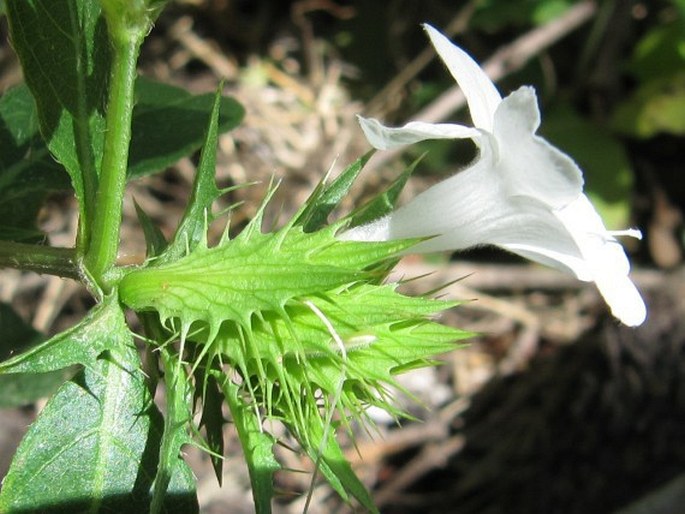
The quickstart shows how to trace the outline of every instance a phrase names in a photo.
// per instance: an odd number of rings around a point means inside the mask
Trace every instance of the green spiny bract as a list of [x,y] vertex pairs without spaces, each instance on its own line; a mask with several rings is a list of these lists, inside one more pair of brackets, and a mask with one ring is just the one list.
[[[457,303],[397,293],[397,284],[382,284],[397,257],[417,241],[357,242],[337,240],[335,234],[344,222],[306,233],[296,216],[286,228],[265,235],[257,228],[263,220],[258,216],[233,240],[225,239],[210,249],[204,240],[179,257],[151,259],[145,267],[129,271],[119,283],[120,301],[137,311],[156,311],[163,325],[181,338],[181,356],[193,364],[198,391],[204,387],[202,375],[216,379],[225,396],[248,453],[256,443],[266,454],[271,440],[261,432],[264,419],[278,420],[286,425],[332,486],[346,500],[353,496],[372,512],[377,512],[364,488],[352,472],[334,438],[336,426],[350,429],[350,419],[368,421],[368,407],[376,406],[399,418],[405,414],[394,404],[393,389],[402,389],[395,376],[407,370],[432,364],[432,358],[455,348],[454,342],[469,334],[434,322],[431,318]],[[253,484],[265,479],[250,467]],[[269,470],[278,467],[272,456]]]
[[305,233],[300,226],[288,226],[275,233],[263,234],[252,224],[233,240],[226,239],[211,249],[203,242],[187,255],[173,262],[131,271],[121,281],[119,291],[122,302],[137,311],[155,310],[166,327],[176,327],[182,338],[199,344],[201,358],[209,358],[209,367],[219,362],[238,371],[251,398],[265,414],[289,420],[299,438],[306,442],[307,419],[341,387],[333,408],[361,416],[366,406],[376,404],[395,414],[400,414],[384,396],[387,387],[397,385],[393,376],[403,369],[429,364],[428,358],[455,348],[452,342],[465,336],[463,332],[430,321],[430,317],[456,303],[401,295],[390,285],[380,285],[391,262],[414,242],[408,241],[373,243],[341,241],[335,238],[336,226],[330,226],[313,233]]
[[278,232],[265,234],[248,227],[235,240],[225,240],[210,249],[203,241],[191,253],[174,262],[132,271],[121,280],[119,292],[122,302],[137,311],[154,310],[158,312],[163,323],[173,319],[180,321],[182,334],[186,334],[193,322],[204,322],[210,330],[210,341],[225,321],[232,321],[249,331],[252,315],[273,312],[281,315],[286,304],[294,299],[323,293],[352,283],[382,279],[374,269],[407,248],[412,243],[407,241],[376,243],[342,242],[334,238],[335,229],[331,227],[312,233],[304,233],[300,227],[287,227]]
[[466,337],[465,333],[431,321],[428,317],[456,304],[452,302],[404,296],[397,292],[394,285],[355,284],[287,305],[281,314],[267,313],[253,320],[249,331],[234,323],[224,324],[211,345],[211,357],[238,370],[249,396],[266,416],[279,418],[289,426],[306,449],[313,449],[307,430],[330,409],[337,410],[344,423],[347,417],[364,418],[367,406],[375,405],[397,416],[403,415],[393,404],[389,387],[399,387],[394,375],[406,370],[431,364],[431,357],[455,349],[454,340]]

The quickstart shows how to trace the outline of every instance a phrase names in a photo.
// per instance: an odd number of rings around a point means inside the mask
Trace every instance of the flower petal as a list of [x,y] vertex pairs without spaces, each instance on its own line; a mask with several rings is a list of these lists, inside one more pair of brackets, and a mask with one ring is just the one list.
[[504,249],[534,262],[574,275],[578,280],[589,282],[595,280],[586,263],[579,254],[555,248],[550,248],[537,244],[533,244],[529,243],[506,243],[499,245]]
[[630,270],[630,264],[624,250],[620,244],[606,229],[601,218],[585,194],[581,194],[578,198],[563,208],[553,213],[561,221],[575,240],[584,258],[592,268],[595,276],[600,276],[608,273],[612,274],[627,275]]
[[628,276],[616,273],[606,273],[596,277],[595,281],[599,290],[606,302],[610,307],[613,315],[626,325],[632,327],[642,324],[646,318],[646,307],[643,299],[635,286]]
[[369,223],[355,227],[338,234],[338,239],[348,241],[365,241],[369,242],[378,241],[388,241],[392,239],[390,235],[390,215],[386,215]]
[[476,129],[456,124],[434,124],[422,122],[409,122],[405,126],[398,128],[386,127],[375,119],[357,116],[361,127],[367,139],[372,146],[380,150],[385,150],[430,139],[455,139],[476,138],[480,137],[480,132]]
[[423,24],[435,49],[462,90],[467,100],[471,117],[476,128],[492,132],[494,115],[497,108],[501,101],[501,97],[492,81],[472,58],[465,52],[455,45],[451,41],[430,25]]
[[585,195],[581,194],[578,199],[554,214],[567,228],[576,241],[589,267],[596,285],[615,316],[628,326],[639,326],[646,319],[646,308],[644,302],[635,286],[629,278],[630,264],[624,250],[620,244],[606,229],[599,215]]
[[540,122],[540,115],[534,90],[524,86],[513,92],[502,101],[495,114],[494,131],[501,158],[499,165],[502,171],[502,179],[509,194],[534,197],[555,209],[561,208],[581,195],[583,184],[582,172],[571,158],[535,134]]
[[515,133],[519,138],[524,134],[534,135],[540,124],[540,113],[538,105],[536,92],[532,86],[522,86],[504,98],[498,107],[494,116],[495,122],[494,132],[496,136],[505,137]]

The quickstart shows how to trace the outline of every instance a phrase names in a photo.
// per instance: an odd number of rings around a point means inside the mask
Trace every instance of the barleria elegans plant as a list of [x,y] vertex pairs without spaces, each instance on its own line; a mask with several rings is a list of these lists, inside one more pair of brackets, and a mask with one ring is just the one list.
[[[292,218],[270,233],[262,230],[263,213],[276,186],[271,186],[256,217],[235,237],[229,237],[229,223],[219,243],[208,245],[207,226],[218,218],[211,207],[223,193],[214,178],[218,135],[238,125],[244,112],[238,103],[219,94],[199,96],[137,76],[136,65],[139,49],[166,1],[158,0],[5,0],[12,43],[20,59],[26,84],[4,93],[0,99],[0,193],[4,215],[0,224],[0,265],[78,280],[91,292],[97,304],[80,323],[46,341],[5,351],[0,378],[10,388],[48,378],[49,385],[34,390],[37,398],[52,384],[60,385],[22,441],[0,492],[0,512],[197,512],[194,477],[183,457],[182,448],[193,443],[208,451],[220,481],[224,465],[222,429],[228,421],[234,425],[245,453],[257,513],[269,513],[274,492],[273,476],[281,467],[275,457],[271,423],[282,423],[316,465],[315,469],[345,501],[355,501],[375,513],[372,499],[347,462],[335,436],[341,430],[352,433],[356,422],[371,423],[368,407],[379,407],[398,419],[405,414],[392,401],[399,373],[428,365],[469,334],[434,321],[437,315],[457,302],[401,294],[386,278],[400,256],[409,252],[470,246],[453,242],[459,223],[442,228],[419,210],[410,216],[419,228],[396,232],[405,215],[393,206],[412,169],[364,206],[332,223],[328,218],[347,193],[369,157],[361,157],[332,181],[323,180]],[[580,173],[570,159],[533,134],[538,122],[534,93],[526,89],[502,100],[475,63],[460,55],[436,32],[432,41],[467,93],[475,128],[453,126],[439,137],[473,137],[482,155],[463,174],[465,183],[443,186],[442,201],[447,206],[463,193],[479,195],[478,173],[491,173],[506,201],[500,204],[516,214],[514,197],[528,195],[525,204],[546,220],[582,196]],[[173,237],[167,240],[141,209],[137,212],[147,240],[147,260],[138,266],[117,265],[123,194],[128,180],[158,171],[202,148],[190,201]],[[79,204],[79,224],[74,248],[57,248],[36,244],[41,238],[35,227],[36,213],[46,193],[70,186]],[[527,187],[508,159],[508,144],[522,127],[536,173],[561,187],[547,199],[537,198],[538,184]],[[577,245],[572,268],[582,280],[580,261],[593,271],[597,252],[586,251],[592,238],[615,249],[613,236],[596,223],[581,237],[562,219],[571,234],[562,244]],[[372,144],[382,148],[387,140],[406,144],[443,130],[419,125],[397,132],[365,119],[363,125]],[[134,334],[124,318],[127,310],[135,312],[143,333]],[[152,399],[158,386],[165,390],[163,413]],[[479,241],[465,231],[469,243],[503,244],[489,235]],[[555,263],[553,250],[538,252],[538,260]],[[544,169],[546,157],[566,170],[554,179],[560,168]],[[533,246],[507,248],[530,258]],[[637,315],[620,319],[637,325]],[[144,363],[135,342],[144,348]]]

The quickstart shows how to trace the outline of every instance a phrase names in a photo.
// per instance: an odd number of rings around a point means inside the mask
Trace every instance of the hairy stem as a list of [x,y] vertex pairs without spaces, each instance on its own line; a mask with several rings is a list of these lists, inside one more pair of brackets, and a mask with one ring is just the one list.
[[95,206],[90,243],[85,260],[86,269],[104,291],[109,292],[104,275],[115,264],[119,245],[119,231],[121,222],[123,197],[125,188],[131,130],[132,113],[134,104],[134,89],[136,77],[136,62],[143,37],[131,37],[114,40],[109,93],[106,118],[106,130],[102,164],[99,185],[95,200]]
[[75,251],[71,248],[59,248],[6,241],[0,241],[0,268],[12,268],[75,279],[81,279]]

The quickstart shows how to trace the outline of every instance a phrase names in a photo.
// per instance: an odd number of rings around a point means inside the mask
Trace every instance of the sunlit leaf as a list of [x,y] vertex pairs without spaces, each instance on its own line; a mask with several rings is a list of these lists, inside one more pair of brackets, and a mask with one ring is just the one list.
[[117,341],[110,336],[110,332],[122,314],[115,295],[108,296],[74,327],[54,336],[48,340],[30,348],[6,361],[0,363],[0,373],[44,373],[58,370],[78,364],[86,366],[92,366],[104,351],[112,349]]
[[305,232],[311,232],[319,229],[326,224],[328,215],[334,210],[348,193],[352,185],[363,168],[370,158],[373,152],[370,152],[351,164],[342,172],[329,184],[321,183],[306,202],[306,207],[300,215],[296,223],[302,225]]
[[209,223],[213,220],[212,211],[212,203],[216,200],[220,193],[215,180],[216,157],[220,116],[221,100],[220,92],[216,93],[210,114],[205,121],[207,125],[205,140],[199,164],[197,169],[192,192],[182,219],[167,250],[158,262],[166,262],[176,260],[188,251],[194,250],[201,241],[206,238],[206,233]]
[[413,243],[407,240],[374,244],[336,241],[332,228],[309,234],[302,232],[301,227],[285,228],[276,233],[264,234],[256,230],[260,220],[255,219],[252,226],[246,229],[235,239],[211,248],[201,245],[189,254],[176,261],[132,271],[120,281],[121,300],[128,306],[139,311],[156,310],[164,322],[177,317],[186,330],[195,321],[205,321],[214,333],[226,319],[245,324],[255,312],[268,310],[277,311],[292,298],[321,292],[371,276],[363,268],[388,259]]
[[648,138],[660,134],[685,135],[685,72],[681,72],[647,81],[630,97],[618,106],[612,121],[615,128],[622,133],[641,138]]

